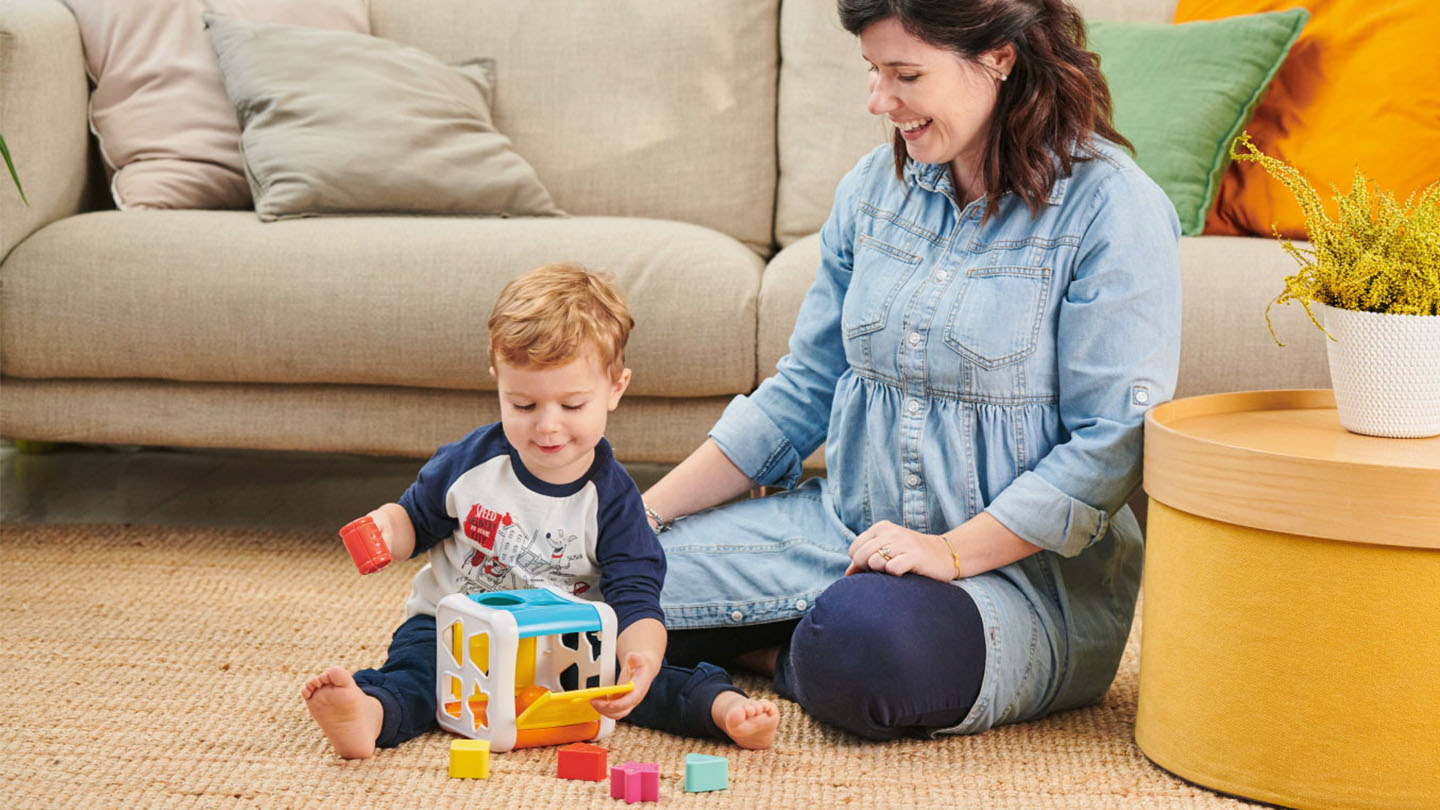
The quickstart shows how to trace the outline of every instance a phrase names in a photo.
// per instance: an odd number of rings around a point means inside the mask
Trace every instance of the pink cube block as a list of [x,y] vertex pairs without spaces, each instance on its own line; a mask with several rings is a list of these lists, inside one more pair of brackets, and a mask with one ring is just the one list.
[[611,798],[622,799],[629,803],[659,800],[659,771],[657,763],[638,763],[631,761],[611,768]]

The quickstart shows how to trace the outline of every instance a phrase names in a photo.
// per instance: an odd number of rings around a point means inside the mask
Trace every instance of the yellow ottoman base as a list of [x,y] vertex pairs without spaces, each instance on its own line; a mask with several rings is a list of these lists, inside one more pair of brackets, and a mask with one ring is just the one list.
[[1140,749],[1157,765],[1187,780],[1226,793],[1303,810],[1339,808],[1433,809],[1440,805],[1440,550],[1326,540],[1244,527],[1198,517],[1150,500],[1145,567],[1139,701],[1135,736]]

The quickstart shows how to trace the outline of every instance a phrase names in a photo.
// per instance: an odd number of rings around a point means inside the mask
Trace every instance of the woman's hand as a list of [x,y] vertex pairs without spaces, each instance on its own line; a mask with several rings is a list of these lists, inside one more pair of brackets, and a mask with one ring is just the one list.
[[858,535],[849,548],[851,561],[845,575],[868,570],[886,573],[898,576],[908,573],[915,573],[947,583],[957,577],[957,571],[950,548],[943,538],[937,535],[924,534],[887,521],[880,521]]

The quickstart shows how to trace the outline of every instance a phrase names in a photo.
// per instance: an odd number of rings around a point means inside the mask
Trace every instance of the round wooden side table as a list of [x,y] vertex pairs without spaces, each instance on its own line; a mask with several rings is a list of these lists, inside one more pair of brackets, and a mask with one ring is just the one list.
[[1181,778],[1221,792],[1292,808],[1440,808],[1440,439],[1385,439],[1349,433],[1340,426],[1330,390],[1289,390],[1221,394],[1176,400],[1156,407],[1145,417],[1144,486],[1149,497],[1136,743],[1151,761]]

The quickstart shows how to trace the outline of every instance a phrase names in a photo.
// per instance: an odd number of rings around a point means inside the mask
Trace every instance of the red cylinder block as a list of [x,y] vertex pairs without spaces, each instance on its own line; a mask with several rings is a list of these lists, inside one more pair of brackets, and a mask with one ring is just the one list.
[[367,516],[355,520],[347,524],[339,532],[346,548],[361,574],[369,574],[379,570],[390,563],[391,556],[379,529],[371,518]]

